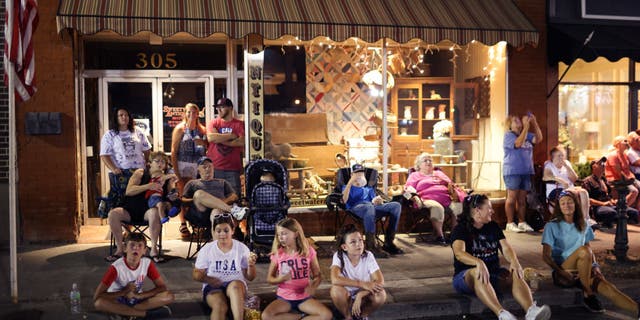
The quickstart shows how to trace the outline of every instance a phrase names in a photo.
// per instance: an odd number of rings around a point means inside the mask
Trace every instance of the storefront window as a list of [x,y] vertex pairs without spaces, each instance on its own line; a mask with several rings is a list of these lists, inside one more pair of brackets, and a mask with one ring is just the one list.
[[[605,82],[628,82],[629,61],[626,57],[615,62],[611,62],[605,58],[601,57],[591,62],[586,62],[581,59],[576,60],[571,66],[568,72],[562,80],[562,82],[580,82],[584,83]],[[558,71],[560,75],[564,73],[568,65],[560,62]]]
[[559,143],[568,148],[571,161],[579,161],[581,155],[585,157],[581,160],[595,159],[603,155],[611,144],[614,137],[618,135],[626,135],[628,128],[628,86],[622,85],[560,85],[559,90]]
[[[558,141],[567,148],[570,160],[574,162],[599,158],[606,152],[615,136],[627,134],[629,127],[628,109],[629,105],[628,95],[629,91],[628,80],[628,59],[621,59],[615,62],[611,62],[604,58],[599,58],[589,63],[579,59],[570,68],[559,87],[559,108]],[[568,66],[560,62],[559,69],[559,74],[563,73]]]

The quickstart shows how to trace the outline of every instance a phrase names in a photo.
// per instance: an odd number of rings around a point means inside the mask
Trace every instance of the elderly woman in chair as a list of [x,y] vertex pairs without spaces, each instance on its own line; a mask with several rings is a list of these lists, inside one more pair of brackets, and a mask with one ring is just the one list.
[[[422,153],[416,157],[414,168],[416,170],[409,175],[405,185],[405,191],[413,194],[412,199],[416,207],[429,209],[433,228],[436,235],[435,241],[443,245],[448,245],[443,233],[443,224],[445,216],[445,208],[450,208],[454,217],[451,221],[451,230],[457,225],[457,216],[463,211],[459,201],[465,197],[467,195],[462,190],[458,188],[446,174],[439,170],[434,170],[433,160],[431,155],[427,153]],[[458,201],[454,202],[452,199],[452,193],[454,199]]]

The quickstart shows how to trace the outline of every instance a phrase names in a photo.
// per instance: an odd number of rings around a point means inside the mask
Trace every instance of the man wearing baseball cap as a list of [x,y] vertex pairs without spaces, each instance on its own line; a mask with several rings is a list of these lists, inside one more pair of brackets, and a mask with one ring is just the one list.
[[198,169],[199,179],[191,180],[185,185],[182,198],[182,202],[186,204],[191,204],[190,208],[185,215],[186,219],[193,224],[198,225],[204,225],[213,222],[213,216],[223,212],[230,212],[236,220],[242,220],[246,214],[247,208],[237,206],[234,202],[239,198],[229,183],[222,179],[217,179],[213,177],[213,169],[212,160],[207,157],[202,157],[197,161]]
[[236,119],[232,101],[224,97],[217,100],[214,106],[218,112],[218,116],[207,125],[207,138],[209,142],[207,155],[212,161],[214,169],[214,178],[223,179],[229,182],[236,193],[240,195],[242,191],[240,187],[240,176],[243,170],[242,159],[242,152],[244,148],[244,138],[245,134],[243,121]]
[[[376,258],[387,257],[386,253],[393,254],[400,254],[404,251],[397,247],[394,243],[397,228],[401,213],[401,205],[397,202],[391,202],[385,203],[381,197],[376,195],[375,186],[369,186],[366,179],[365,174],[366,169],[360,164],[354,164],[352,167],[352,174],[347,184],[343,187],[342,194],[342,199],[348,209],[363,220],[365,232],[365,237],[367,249],[373,252]],[[382,250],[376,247],[375,235],[376,233],[376,218],[383,216],[389,217],[389,223],[385,237],[385,241]]]

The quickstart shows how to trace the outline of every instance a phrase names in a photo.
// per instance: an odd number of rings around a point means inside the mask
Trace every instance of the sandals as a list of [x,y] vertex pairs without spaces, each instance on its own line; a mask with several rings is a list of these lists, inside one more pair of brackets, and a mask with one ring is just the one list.
[[114,254],[113,254],[104,258],[105,261],[108,262],[112,263],[116,261],[117,260],[122,257],[122,255]]
[[181,224],[179,228],[179,232],[181,233],[181,237],[184,238],[189,238],[191,235],[191,233],[188,228],[186,222]]

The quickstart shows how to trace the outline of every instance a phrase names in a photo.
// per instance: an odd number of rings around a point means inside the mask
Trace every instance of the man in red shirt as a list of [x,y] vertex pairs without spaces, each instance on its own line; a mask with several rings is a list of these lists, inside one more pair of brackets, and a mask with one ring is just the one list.
[[635,175],[631,172],[629,160],[626,155],[626,151],[629,146],[625,137],[621,136],[616,136],[613,141],[613,145],[615,150],[608,154],[605,165],[605,177],[608,183],[612,183],[614,181],[623,179],[627,180],[631,179],[635,182],[628,186],[629,190],[629,193],[626,198],[627,205],[631,207],[637,208],[637,204],[634,204],[638,195],[638,188],[640,188],[640,183],[635,179]]
[[240,195],[242,191],[240,187],[240,176],[243,170],[242,156],[242,152],[244,148],[244,138],[245,134],[243,121],[235,118],[235,112],[233,108],[233,103],[228,98],[220,98],[214,106],[218,111],[218,117],[212,120],[207,126],[207,137],[209,144],[207,155],[213,162],[214,172],[214,178],[223,179],[229,182],[233,188],[235,193]]

